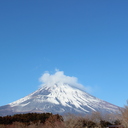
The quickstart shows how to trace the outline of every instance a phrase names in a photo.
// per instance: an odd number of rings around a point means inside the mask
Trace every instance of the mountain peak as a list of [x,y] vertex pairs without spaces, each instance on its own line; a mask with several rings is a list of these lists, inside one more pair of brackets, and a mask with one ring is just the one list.
[[1,113],[8,110],[11,113],[17,113],[36,112],[49,112],[62,114],[66,113],[81,114],[85,114],[90,113],[94,111],[99,111],[113,113],[117,112],[118,108],[118,107],[109,103],[99,99],[79,89],[69,85],[70,84],[64,83],[59,82],[52,85],[48,84],[45,85],[36,91],[27,96],[9,104],[5,106],[3,106],[4,108],[2,111],[0,106],[0,113]]

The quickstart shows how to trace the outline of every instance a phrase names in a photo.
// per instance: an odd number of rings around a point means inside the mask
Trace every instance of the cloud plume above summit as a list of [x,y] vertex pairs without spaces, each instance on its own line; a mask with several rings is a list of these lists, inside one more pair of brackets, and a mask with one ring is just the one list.
[[57,71],[53,74],[48,73],[50,72],[45,72],[39,79],[39,80],[42,84],[40,85],[42,86],[46,85],[51,86],[55,84],[69,84],[71,86],[76,87],[82,89],[84,89],[84,86],[83,85],[78,83],[78,79],[76,77],[72,76],[66,76],[63,71]]

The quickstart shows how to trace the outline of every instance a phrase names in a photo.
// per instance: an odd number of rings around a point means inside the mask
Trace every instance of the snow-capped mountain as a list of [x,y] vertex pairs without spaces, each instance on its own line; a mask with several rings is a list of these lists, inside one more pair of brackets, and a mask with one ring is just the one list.
[[63,84],[59,83],[60,84],[55,84],[51,86],[46,85],[41,88],[38,90],[25,97],[18,100],[7,105],[3,106],[0,107],[0,116],[2,116],[19,113],[34,112],[50,112],[56,114],[56,113],[61,114],[69,113],[80,114],[85,114],[90,113],[94,111],[106,112],[111,113],[115,113],[118,111],[118,107],[105,101],[99,99],[81,90],[71,86],[67,84]]

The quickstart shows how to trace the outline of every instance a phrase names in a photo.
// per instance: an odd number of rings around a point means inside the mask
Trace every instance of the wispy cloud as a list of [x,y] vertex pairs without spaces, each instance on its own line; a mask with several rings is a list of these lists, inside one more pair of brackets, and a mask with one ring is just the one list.
[[[71,86],[84,90],[86,90],[86,89],[82,84],[78,83],[78,79],[76,77],[72,76],[66,76],[63,71],[55,70],[57,71],[53,74],[48,73],[50,72],[45,72],[39,79],[39,80],[42,84],[40,85],[42,86],[46,85],[51,86],[57,83],[60,84],[58,83],[62,84],[66,84],[65,83],[70,85]],[[88,92],[88,87],[87,90]]]

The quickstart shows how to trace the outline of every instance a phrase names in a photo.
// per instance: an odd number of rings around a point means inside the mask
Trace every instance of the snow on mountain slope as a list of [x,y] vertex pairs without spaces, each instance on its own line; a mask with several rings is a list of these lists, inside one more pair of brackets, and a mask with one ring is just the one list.
[[107,112],[111,113],[115,113],[118,111],[118,107],[109,103],[99,99],[85,92],[78,89],[67,84],[59,83],[60,84],[55,84],[51,86],[47,85],[44,86],[38,90],[23,98],[9,104],[4,107],[5,106],[0,107],[0,114],[2,113],[6,114],[5,110],[11,113],[15,113],[34,112],[49,112],[62,114],[66,113],[83,114],[90,113],[94,111]]

